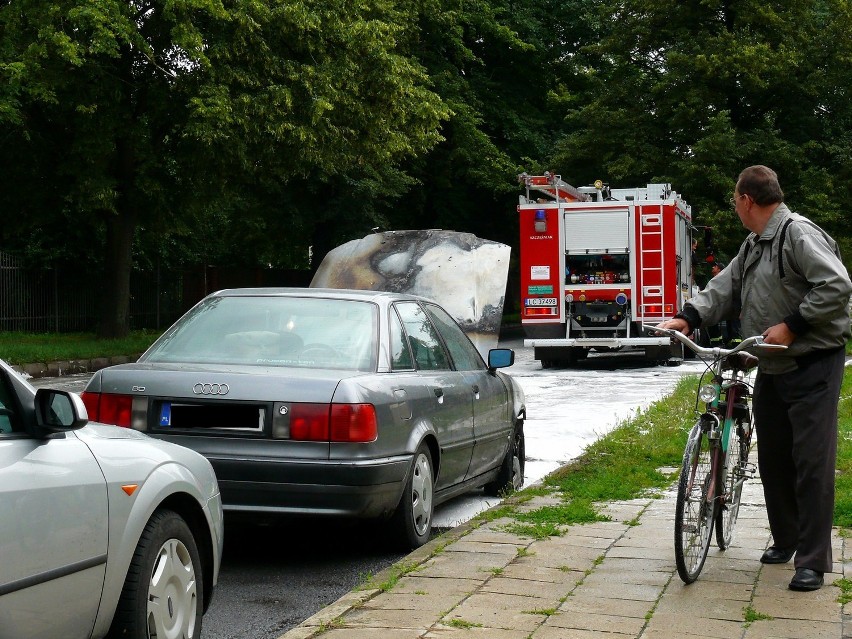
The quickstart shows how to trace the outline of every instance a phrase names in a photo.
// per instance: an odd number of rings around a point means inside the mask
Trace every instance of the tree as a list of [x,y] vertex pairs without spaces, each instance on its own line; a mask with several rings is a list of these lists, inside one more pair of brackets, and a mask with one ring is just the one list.
[[[283,193],[283,186],[294,179],[332,181],[351,171],[385,171],[408,156],[423,152],[438,141],[437,123],[448,114],[439,97],[428,89],[425,73],[414,61],[396,51],[396,42],[408,29],[409,17],[385,0],[373,0],[354,6],[341,0],[303,2],[239,0],[130,0],[64,0],[48,3],[32,0],[16,0],[0,9],[0,125],[13,146],[3,146],[0,205],[22,213],[3,235],[74,221],[90,250],[101,250],[91,239],[103,232],[104,308],[99,332],[106,337],[127,332],[128,286],[134,237],[140,225],[163,235],[193,233],[215,235],[218,228],[241,228],[240,219],[269,215],[270,199]],[[203,225],[211,220],[222,220],[224,225]]]
[[585,81],[577,72],[575,55],[580,46],[594,39],[596,17],[587,9],[594,4],[587,0],[560,1],[550,0],[416,0],[411,3],[418,16],[418,29],[411,32],[413,38],[406,46],[428,71],[434,88],[453,112],[441,127],[444,140],[426,155],[414,158],[405,168],[417,182],[403,206],[388,210],[385,223],[396,229],[405,224],[420,228],[438,227],[472,232],[486,238],[514,244],[518,240],[515,207],[519,190],[517,179],[519,172],[540,170],[555,141],[564,130],[562,107],[550,98],[562,84]]
[[566,174],[581,176],[584,182],[600,177],[616,186],[668,181],[691,202],[699,221],[717,226],[725,252],[734,252],[744,234],[728,203],[738,171],[750,164],[767,164],[777,170],[791,207],[809,216],[837,236],[848,236],[849,223],[842,214],[851,196],[849,142],[852,107],[849,97],[852,44],[847,35],[852,24],[848,2],[840,0],[797,0],[781,2],[714,0],[630,0],[603,8],[608,28],[600,42],[583,50],[593,61],[587,77],[594,90],[567,114],[570,131],[562,141],[553,162]]

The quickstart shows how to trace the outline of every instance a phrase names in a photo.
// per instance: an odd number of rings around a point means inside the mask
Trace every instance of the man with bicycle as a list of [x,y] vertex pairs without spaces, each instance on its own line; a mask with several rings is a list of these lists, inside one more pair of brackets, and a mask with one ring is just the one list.
[[739,315],[743,336],[762,335],[766,343],[786,345],[788,349],[772,354],[762,354],[754,389],[753,405],[758,444],[758,457],[773,545],[761,556],[762,563],[786,563],[795,555],[795,574],[788,587],[794,590],[816,590],[822,586],[824,573],[832,570],[831,531],[833,520],[838,401],[845,360],[845,346],[850,337],[849,301],[852,284],[840,257],[836,242],[815,224],[786,208],[776,173],[763,165],[747,167],[739,176],[731,202],[745,228],[751,231],[734,259],[672,319],[659,325],[689,334],[697,327],[713,325],[727,317]]

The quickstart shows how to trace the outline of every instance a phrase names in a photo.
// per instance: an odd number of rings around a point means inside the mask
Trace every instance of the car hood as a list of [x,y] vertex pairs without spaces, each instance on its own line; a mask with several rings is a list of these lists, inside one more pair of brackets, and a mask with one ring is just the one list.
[[[136,363],[114,366],[95,372],[85,391],[93,392],[123,394],[144,397],[212,399],[238,401],[267,401],[283,398],[305,402],[330,402],[341,380],[366,375],[360,372],[315,369],[251,366],[232,366]],[[210,385],[215,385],[215,392],[211,392]]]

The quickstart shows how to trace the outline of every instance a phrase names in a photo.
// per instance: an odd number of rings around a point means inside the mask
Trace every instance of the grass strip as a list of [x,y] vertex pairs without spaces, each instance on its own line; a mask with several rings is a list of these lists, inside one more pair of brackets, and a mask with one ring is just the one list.
[[[836,478],[834,524],[843,528],[852,528],[852,370],[847,366],[843,381],[838,409],[838,446],[836,466],[837,473]],[[842,531],[845,536],[849,535],[849,531]]]
[[552,473],[543,480],[544,487],[531,489],[539,492],[552,493],[560,498],[561,503],[523,512],[507,507],[501,508],[500,516],[512,516],[516,521],[506,526],[507,531],[537,539],[559,535],[568,525],[608,520],[595,507],[596,502],[627,500],[657,492],[667,487],[673,480],[673,473],[661,472],[660,468],[679,468],[688,431],[694,419],[695,388],[698,381],[697,376],[689,376],[680,380],[671,395],[661,399],[621,423],[609,433],[588,447],[576,461]]
[[140,354],[146,350],[160,334],[160,331],[140,330],[131,332],[126,338],[106,339],[98,338],[94,333],[64,333],[60,334],[42,333],[0,332],[0,358],[10,364],[24,364],[42,362],[65,361]]

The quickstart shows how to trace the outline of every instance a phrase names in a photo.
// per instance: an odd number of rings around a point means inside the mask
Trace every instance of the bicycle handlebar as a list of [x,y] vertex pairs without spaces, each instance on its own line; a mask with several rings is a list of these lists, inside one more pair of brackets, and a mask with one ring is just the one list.
[[713,347],[709,348],[700,346],[684,334],[677,330],[642,324],[642,326],[646,329],[665,334],[679,341],[699,355],[711,356],[715,358],[722,359],[727,357],[747,348],[754,347],[760,350],[785,350],[788,346],[777,344],[771,344],[765,343],[762,335],[757,335],[746,338],[733,349],[728,349],[717,347]]

